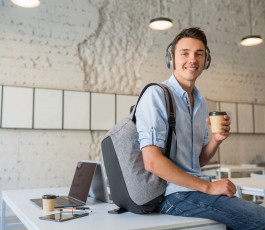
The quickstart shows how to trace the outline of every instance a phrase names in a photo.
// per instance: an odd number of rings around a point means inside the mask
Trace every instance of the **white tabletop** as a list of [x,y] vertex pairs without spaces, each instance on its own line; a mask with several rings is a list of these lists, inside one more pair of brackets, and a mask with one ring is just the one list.
[[227,170],[239,172],[240,170],[240,172],[247,171],[263,171],[264,169],[264,167],[253,166],[249,165],[229,165],[221,164],[220,166],[221,172],[223,169],[223,171]]
[[255,195],[264,196],[265,182],[265,178],[255,178],[248,177],[244,178],[230,178],[231,181],[236,185],[240,186],[241,190],[242,188],[242,193],[253,195]]
[[89,198],[87,204],[92,210],[92,214],[88,216],[64,222],[55,222],[40,220],[39,217],[47,214],[29,200],[31,198],[40,198],[44,194],[49,194],[64,195],[68,194],[69,188],[46,188],[41,189],[21,190],[14,190],[2,191],[2,198],[6,203],[29,230],[33,229],[38,230],[59,230],[76,229],[78,225],[78,229],[101,230],[112,230],[115,228],[116,230],[139,229],[162,229],[179,228],[193,226],[198,226],[209,225],[214,227],[211,229],[217,229],[217,224],[219,229],[225,229],[225,226],[214,221],[200,218],[179,217],[167,215],[157,214],[139,215],[128,212],[121,214],[108,214],[107,211],[116,208],[115,204],[100,203]]
[[224,172],[228,173],[228,178],[231,178],[233,172],[250,172],[248,173],[255,172],[259,172],[261,171],[264,175],[265,173],[265,168],[263,167],[258,167],[254,165],[255,166],[249,165],[229,165],[221,164],[220,167],[220,172]]
[[200,169],[219,169],[220,168],[220,164],[209,164],[204,166]]

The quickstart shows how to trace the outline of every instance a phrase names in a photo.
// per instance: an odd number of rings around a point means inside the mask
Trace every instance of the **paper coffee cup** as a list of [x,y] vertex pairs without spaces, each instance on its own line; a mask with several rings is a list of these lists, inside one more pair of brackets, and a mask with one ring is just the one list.
[[50,195],[44,195],[42,196],[43,206],[43,210],[46,212],[54,211],[55,205],[56,196],[54,195],[48,194]]
[[225,112],[212,111],[214,112],[210,112],[209,114],[211,125],[211,129],[212,133],[221,132],[225,132],[225,130],[223,130],[219,127],[223,126],[221,125],[221,121],[225,120],[224,117],[224,115],[227,115],[227,113]]

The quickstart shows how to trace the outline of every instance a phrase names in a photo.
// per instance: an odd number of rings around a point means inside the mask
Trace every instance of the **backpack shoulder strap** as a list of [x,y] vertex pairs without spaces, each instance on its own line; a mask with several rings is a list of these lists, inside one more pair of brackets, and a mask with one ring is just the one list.
[[166,99],[167,107],[169,107],[168,118],[169,128],[167,137],[166,148],[165,156],[169,159],[171,148],[172,134],[174,133],[176,144],[177,144],[176,132],[175,127],[176,123],[175,118],[176,120],[176,106],[174,98],[171,91],[170,90],[167,86],[161,83],[161,87],[163,87],[163,89],[167,91],[167,94],[165,94]]
[[136,104],[133,109],[132,113],[131,114],[131,119],[135,124],[136,122],[136,117],[135,115],[137,106],[142,96],[147,88],[154,85],[160,86],[163,89],[165,97],[166,102],[166,106],[168,121],[169,127],[166,144],[166,151],[165,155],[168,159],[169,158],[171,146],[172,136],[172,134],[173,132],[176,137],[175,123],[176,113],[176,106],[174,102],[174,98],[171,91],[170,90],[165,84],[161,83],[151,83],[147,85],[146,85],[141,92]]

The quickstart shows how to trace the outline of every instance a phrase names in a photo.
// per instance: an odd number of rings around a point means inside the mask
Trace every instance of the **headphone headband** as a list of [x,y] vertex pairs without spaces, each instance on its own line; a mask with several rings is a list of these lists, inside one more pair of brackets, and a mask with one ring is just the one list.
[[[168,51],[168,50],[171,46],[172,48],[172,43],[171,43],[167,46],[166,51],[167,53]],[[171,51],[172,51],[172,50],[171,49]]]

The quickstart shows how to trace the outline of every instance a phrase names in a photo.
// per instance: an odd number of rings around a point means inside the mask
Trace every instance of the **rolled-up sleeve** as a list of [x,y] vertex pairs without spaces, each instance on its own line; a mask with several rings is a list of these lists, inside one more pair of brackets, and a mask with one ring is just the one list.
[[137,130],[139,134],[139,140],[141,149],[146,146],[155,145],[159,147],[164,148],[167,134],[168,126],[167,119],[166,104],[163,89],[158,86],[150,86],[144,93],[138,104],[136,110]]

